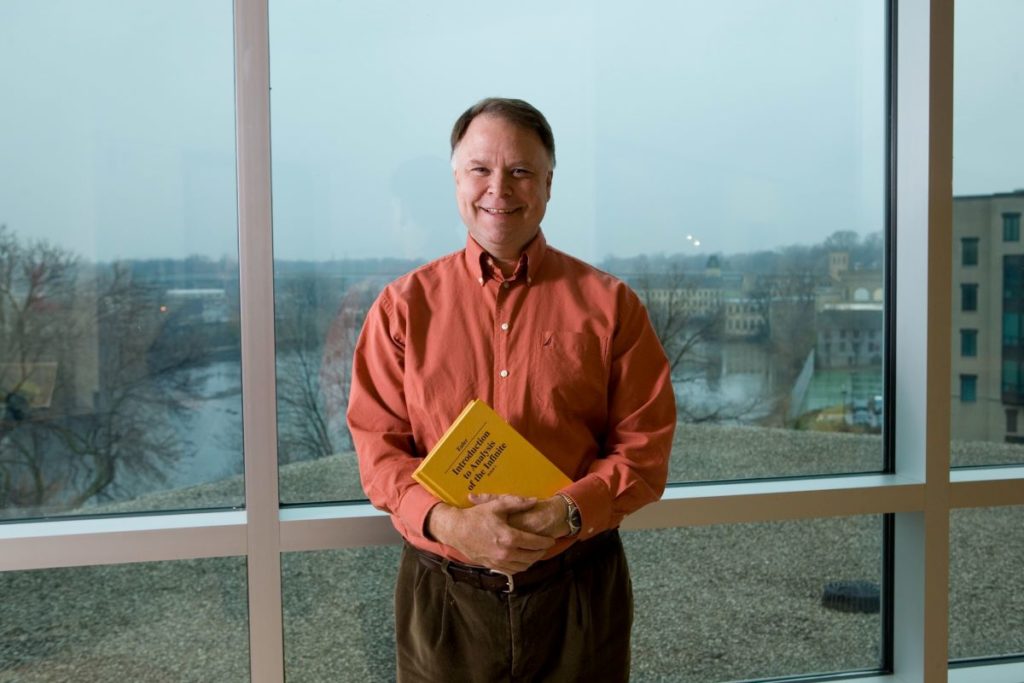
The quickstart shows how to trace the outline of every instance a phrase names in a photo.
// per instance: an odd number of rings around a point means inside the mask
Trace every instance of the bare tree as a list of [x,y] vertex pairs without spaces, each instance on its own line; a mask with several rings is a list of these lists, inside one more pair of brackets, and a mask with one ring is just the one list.
[[[674,383],[686,385],[701,382],[714,384],[719,375],[721,366],[721,340],[726,314],[724,300],[698,297],[699,283],[692,277],[687,276],[677,264],[672,264],[664,273],[652,273],[645,263],[641,263],[638,274],[633,278],[634,289],[646,306],[652,325],[662,344],[668,358]],[[739,402],[722,398],[710,398],[698,404],[688,399],[685,387],[682,400],[677,407],[681,419],[687,422],[738,422],[759,410],[765,400],[763,396],[750,397]]]
[[330,279],[310,276],[294,279],[279,286],[278,299],[285,303],[277,323],[278,345],[277,388],[280,460],[286,462],[324,457],[352,448],[351,439],[345,420],[353,351],[366,312],[377,290],[364,283],[359,283],[346,287],[339,303],[333,306],[330,302],[337,299],[337,291],[331,291],[332,286],[343,287],[344,283],[332,283]]
[[[3,360],[4,413],[0,422],[0,508],[72,509],[91,499],[115,494],[123,475],[132,473],[150,482],[164,482],[168,465],[183,454],[183,447],[171,426],[171,417],[197,397],[193,385],[179,370],[201,360],[202,346],[188,343],[155,355],[152,349],[164,326],[156,289],[135,281],[127,267],[87,268],[69,251],[43,242],[24,244],[6,227],[0,227],[0,356]],[[39,387],[38,378],[47,366],[54,370],[49,387]]]
[[697,284],[674,263],[666,273],[653,273],[644,263],[633,280],[634,289],[647,309],[651,323],[666,353],[673,376],[685,381],[707,369],[710,359],[699,352],[702,344],[719,336],[724,318],[724,307],[720,304],[698,305]]

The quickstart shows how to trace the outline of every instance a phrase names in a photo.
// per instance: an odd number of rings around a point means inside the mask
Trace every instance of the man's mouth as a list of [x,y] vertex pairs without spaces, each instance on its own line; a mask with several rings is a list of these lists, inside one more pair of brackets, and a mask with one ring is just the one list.
[[495,208],[479,207],[483,211],[491,215],[508,215],[518,211],[518,208],[508,209],[499,209]]

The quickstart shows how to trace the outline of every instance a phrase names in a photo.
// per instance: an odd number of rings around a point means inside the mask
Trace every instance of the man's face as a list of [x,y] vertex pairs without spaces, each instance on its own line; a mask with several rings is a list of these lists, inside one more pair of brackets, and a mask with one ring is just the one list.
[[460,214],[471,235],[492,256],[505,260],[517,258],[526,244],[537,234],[549,199],[553,173],[548,155],[540,139],[534,131],[519,127],[495,116],[481,115],[473,119],[457,147],[453,158],[457,201]]

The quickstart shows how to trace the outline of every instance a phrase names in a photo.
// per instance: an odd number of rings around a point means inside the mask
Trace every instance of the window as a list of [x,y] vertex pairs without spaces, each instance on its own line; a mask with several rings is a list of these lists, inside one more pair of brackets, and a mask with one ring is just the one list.
[[1016,405],[1024,405],[1024,360],[1016,358],[1004,358],[1002,365],[1002,401],[1007,404]]
[[977,341],[978,331],[973,329],[962,329],[960,332],[961,356],[966,357],[973,357],[977,356]]
[[1009,408],[1005,410],[1006,420],[1006,432],[1009,434],[1015,434],[1018,430],[1018,414],[1019,412],[1017,408]]
[[[791,429],[813,422],[820,431],[844,429],[817,416],[841,408],[840,373],[814,364],[819,307],[830,303],[831,288],[816,275],[827,271],[831,251],[847,252],[858,308],[841,301],[828,314],[847,329],[882,325],[884,306],[868,299],[884,282],[885,114],[884,2],[870,1],[826,7],[809,0],[777,9],[753,3],[745,9],[793,39],[783,48],[751,31],[741,40],[729,29],[736,10],[711,4],[638,13],[608,2],[514,12],[498,7],[468,14],[446,5],[409,11],[389,6],[374,14],[342,2],[302,13],[277,0],[271,4],[272,150],[279,449],[280,466],[321,459],[350,470],[344,490],[291,491],[289,479],[282,479],[281,496],[285,503],[362,498],[343,418],[352,352],[365,312],[385,284],[417,265],[463,247],[466,237],[453,201],[447,134],[456,115],[484,94],[473,84],[500,78],[506,92],[518,91],[542,110],[551,122],[560,152],[543,230],[549,243],[624,279],[641,297],[671,361],[681,423],[702,431],[702,437],[680,441],[674,453],[673,481],[795,475],[815,471],[880,471],[884,465],[881,438],[859,440],[860,453],[847,459],[775,460],[776,472],[732,438],[719,439],[717,469],[686,452],[728,425],[754,430],[768,423]],[[769,137],[720,124],[726,110],[691,106],[693,100],[716,102],[722,81],[750,82],[754,93],[779,80],[816,105],[793,120],[792,101],[756,95],[736,113],[745,122],[779,117],[788,124]],[[757,177],[766,200],[785,207],[766,231],[754,206],[712,229],[687,235],[679,226],[706,223],[705,217],[688,213],[711,196],[726,199]],[[665,147],[692,152],[695,167],[719,168],[676,199],[682,213],[669,219],[658,203],[625,199],[654,194],[677,196],[671,178],[678,164],[649,150]],[[684,17],[694,12],[724,31],[720,34],[749,65],[711,61],[692,71],[694,49],[721,49]],[[809,217],[805,208],[808,187],[839,194],[827,210],[846,205],[854,229],[836,232]],[[510,32],[537,36],[536,50],[504,52],[489,63],[464,58],[468,50],[490,51],[492,26],[501,24]],[[852,174],[846,188],[800,164],[800,182],[779,171],[778,158],[810,158],[825,153],[831,174]],[[836,100],[823,98],[815,77],[803,82],[791,74],[821,67],[805,58],[812,50],[834,55],[829,80]],[[866,401],[883,390],[881,363],[864,368],[865,379],[850,388],[851,398]],[[742,301],[758,296],[772,329],[760,336]],[[831,135],[841,147],[820,147],[805,132],[823,121],[839,126]],[[642,127],[622,102],[648,100],[650,117]],[[564,20],[576,28],[556,42],[540,39]],[[688,40],[668,31],[665,14],[678,17]],[[459,79],[437,81],[455,62],[467,69]],[[654,163],[656,179],[645,179],[631,171]],[[865,61],[854,67],[846,50],[855,44]],[[537,17],[550,14],[554,23],[538,35]],[[608,162],[600,175],[585,170],[600,159]],[[678,88],[653,88],[652,83],[678,80]],[[786,249],[796,240],[802,244],[799,259]],[[643,231],[622,230],[626,223],[647,225]],[[367,53],[381,56],[358,70]],[[849,110],[876,113],[850,119]],[[825,39],[831,31],[846,49]],[[865,432],[880,437],[878,422]],[[582,100],[592,114],[579,116]],[[432,31],[412,30],[425,21]]]
[[246,566],[244,557],[218,558],[0,572],[0,590],[4,605],[0,618],[3,647],[0,651],[0,679],[7,681],[93,680],[98,681],[248,681],[250,670],[247,619]]
[[[636,607],[633,645],[634,681],[733,680],[817,672],[879,668],[882,649],[882,519],[874,515],[841,518],[651,530],[625,534],[623,539],[630,561]],[[282,560],[286,640],[293,645],[285,650],[288,680],[325,680],[343,670],[350,680],[394,681],[394,627],[390,618],[393,596],[391,591],[400,547],[384,547],[286,554]],[[348,609],[339,609],[336,601],[321,599],[325,585],[349,597]],[[796,632],[803,647],[787,647]],[[325,646],[324,634],[331,634],[330,648]],[[337,638],[344,633],[360,634],[353,638]]]
[[[462,234],[451,204],[446,145],[423,132],[446,129],[455,107],[487,93],[520,94],[550,112],[559,137],[560,162],[546,228],[599,264],[629,267],[640,254],[685,254],[701,272],[706,262],[680,229],[749,238],[750,261],[723,260],[720,270],[764,275],[761,290],[773,303],[764,335],[774,348],[796,348],[776,330],[799,328],[814,310],[807,334],[844,327],[845,294],[861,284],[857,260],[903,284],[896,293],[866,281],[875,303],[898,295],[898,307],[877,315],[886,370],[859,371],[794,352],[774,366],[724,347],[733,340],[697,346],[682,374],[689,397],[722,374],[718,392],[742,407],[753,383],[780,397],[756,422],[685,425],[704,441],[672,462],[676,480],[826,471],[818,457],[842,447],[842,470],[878,471],[882,437],[854,422],[852,389],[895,429],[890,474],[670,486],[663,501],[626,520],[638,600],[665,598],[671,610],[639,610],[634,667],[637,683],[665,678],[666,665],[717,680],[850,666],[914,683],[941,678],[944,659],[1024,654],[1019,621],[1024,573],[1015,570],[1022,521],[1006,511],[1024,507],[1021,467],[962,470],[936,477],[935,462],[974,465],[1024,463],[1022,438],[1003,431],[1005,405],[993,396],[960,406],[958,330],[968,326],[1019,340],[1019,308],[999,308],[999,264],[980,255],[972,280],[992,294],[971,323],[958,318],[960,274],[930,272],[917,257],[959,264],[960,237],[980,234],[998,254],[1018,249],[1000,242],[1000,213],[1020,211],[1021,88],[1007,88],[1024,62],[1020,0],[955,3],[922,0],[786,3],[771,1],[648,3],[626,16],[611,2],[522,3],[484,8],[503,22],[466,33],[473,58],[453,60],[445,51],[449,4],[228,0],[121,3],[7,1],[0,9],[0,166],[0,221],[22,246],[37,239],[59,242],[46,224],[66,223],[81,270],[147,260],[153,289],[224,290],[226,317],[202,290],[174,294],[192,318],[228,319],[236,341],[214,337],[200,347],[229,362],[245,348],[246,372],[211,372],[179,408],[210,423],[177,431],[204,449],[213,444],[237,456],[186,462],[166,490],[144,470],[117,470],[119,483],[153,485],[80,508],[104,514],[60,521],[68,508],[52,504],[29,523],[25,506],[0,522],[0,679],[57,680],[76,677],[247,681],[249,673],[300,680],[337,678],[336,655],[356,679],[389,680],[389,570],[400,547],[387,519],[362,502],[343,422],[326,425],[331,441],[301,441],[299,398],[314,398],[337,420],[340,375],[324,359],[342,358],[374,289],[428,251],[457,250]],[[876,581],[885,539],[877,520],[884,515],[894,526],[892,624],[879,635],[877,614],[826,613],[819,587],[833,581]],[[50,358],[0,370],[0,462],[9,457],[8,423],[49,393]],[[808,239],[789,236],[789,226],[815,219],[815,194],[859,236],[851,250],[841,234],[830,242],[847,255],[841,273],[810,257],[832,229]],[[82,406],[105,404],[112,373],[92,371],[116,328],[64,339],[85,348],[75,374]],[[790,158],[822,178],[777,175],[722,159],[731,137],[754,157]],[[663,110],[682,123],[654,145],[642,133],[674,92],[703,124],[685,126],[684,111]],[[1024,680],[1018,665],[981,662],[950,671],[950,682]],[[715,633],[692,649],[656,643],[651,634],[683,632],[688,620]],[[936,348],[950,348],[952,397],[930,391]],[[721,79],[727,98],[701,96],[715,65],[731,59],[750,74]],[[683,591],[710,568],[725,570],[712,598]],[[979,415],[946,446],[942,437],[951,398],[954,413]],[[679,309],[692,317],[711,308],[696,277]],[[152,258],[112,253],[132,235],[145,236]],[[758,463],[767,433],[794,463]],[[952,90],[954,162],[928,150],[943,150]],[[666,47],[689,50],[684,70],[658,61]],[[506,35],[515,35],[516,74],[501,70]],[[101,312],[84,289],[88,304],[63,321],[96,320]],[[816,538],[832,539],[833,554],[799,554]],[[953,327],[936,328],[935,305],[953,307]],[[719,191],[702,194],[689,178],[717,177]],[[279,404],[269,380],[277,363],[278,382],[293,381]],[[1003,354],[979,375],[993,391]],[[751,31],[791,50],[745,44]],[[687,177],[667,195],[651,178]],[[148,622],[137,599],[168,607]],[[220,245],[182,265],[204,237]],[[754,241],[758,233],[780,236],[781,251]],[[273,136],[268,125],[270,65],[274,74]],[[285,502],[351,500],[345,505],[281,506]],[[195,509],[173,515],[135,515],[132,510]],[[0,333],[0,364],[10,364],[9,338]],[[344,46],[366,36],[376,41],[372,51]],[[764,255],[785,256],[785,268],[764,265]],[[610,206],[625,193],[640,210]],[[34,389],[8,401],[14,381]],[[953,174],[952,239],[946,209]],[[792,11],[802,21],[788,28],[778,20]],[[693,560],[694,577],[671,571]],[[59,314],[44,304],[35,321]],[[364,249],[367,233],[384,246]],[[753,659],[766,642],[773,654]]]
[[977,399],[977,375],[963,374],[960,377],[960,399],[962,403],[975,402]]
[[[231,2],[190,1],[111,7],[98,3],[7,3],[0,11],[0,63],[21,66],[0,70],[0,149],[0,417],[0,519],[88,514],[94,506],[121,503],[128,509],[164,510],[184,504],[151,494],[222,481],[242,472],[242,430]],[[233,507],[243,503],[241,482],[232,489],[217,487],[188,506]]]
[[1006,254],[1003,260],[1003,291],[1004,309],[1010,311],[1024,311],[1024,254]]
[[[960,509],[952,511],[950,521],[950,600],[949,655],[952,660],[1013,655],[1024,652],[1024,634],[1017,619],[1024,607],[1024,595],[1019,589],[1020,584],[1009,578],[1019,574],[1020,549],[1024,542],[1024,507],[1009,506],[994,508]],[[979,676],[974,680],[986,680]]]
[[961,284],[961,310],[965,312],[970,312],[977,311],[978,307],[978,284]]
[[1003,314],[1003,345],[1004,349],[1011,348],[1019,346],[1024,338],[1024,327],[1022,327],[1022,321],[1024,321],[1024,316],[1016,312],[1007,312]]
[[979,257],[978,252],[979,238],[964,238],[961,240],[962,250],[962,257],[961,266],[977,266]]
[[1015,213],[1005,213],[1002,215],[1003,223],[1003,242],[1020,242],[1020,222],[1021,214],[1017,212]]

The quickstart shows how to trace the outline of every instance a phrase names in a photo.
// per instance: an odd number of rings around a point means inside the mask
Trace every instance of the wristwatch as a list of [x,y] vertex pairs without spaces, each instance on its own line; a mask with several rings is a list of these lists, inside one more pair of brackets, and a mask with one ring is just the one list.
[[568,535],[570,537],[578,535],[581,529],[582,523],[580,510],[571,497],[563,493],[559,493],[567,505],[566,521],[570,531]]

